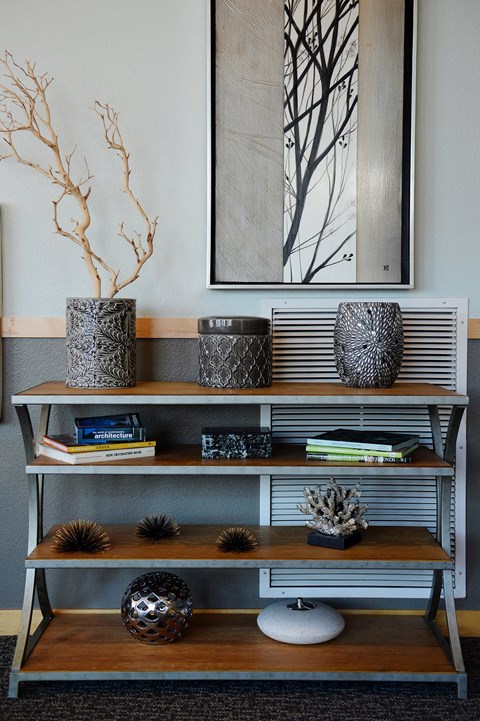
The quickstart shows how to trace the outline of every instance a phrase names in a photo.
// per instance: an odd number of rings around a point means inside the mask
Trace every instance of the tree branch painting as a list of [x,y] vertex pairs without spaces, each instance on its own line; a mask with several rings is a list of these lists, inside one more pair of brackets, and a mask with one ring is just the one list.
[[209,249],[207,287],[307,289],[322,288],[372,288],[413,287],[413,218],[416,19],[418,0],[212,0],[212,148],[211,241]]
[[356,157],[358,46],[358,0],[286,0],[285,5],[284,164],[284,244],[283,249],[284,283],[307,283],[319,281],[350,282],[355,280],[355,241]]

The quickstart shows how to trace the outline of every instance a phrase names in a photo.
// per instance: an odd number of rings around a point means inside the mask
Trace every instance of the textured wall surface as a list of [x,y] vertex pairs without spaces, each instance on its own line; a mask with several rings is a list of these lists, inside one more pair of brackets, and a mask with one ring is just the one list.
[[[205,283],[208,234],[209,156],[208,0],[142,0],[141,5],[130,0],[82,0],[82,4],[56,0],[3,0],[1,5],[0,48],[9,48],[20,61],[27,57],[56,78],[50,90],[64,153],[76,148],[76,177],[84,175],[83,155],[92,173],[92,238],[115,265],[124,265],[129,252],[118,251],[118,223],[125,218],[133,229],[142,230],[135,215],[126,211],[117,157],[105,149],[99,121],[90,108],[94,99],[110,102],[120,113],[121,127],[132,158],[132,185],[151,215],[159,214],[157,251],[133,287],[139,316],[197,316],[221,312],[257,314],[266,291],[269,297],[284,298],[286,290],[208,290]],[[415,296],[470,296],[472,315],[480,315],[480,292],[477,263],[469,261],[478,254],[480,144],[477,139],[480,96],[477,91],[479,0],[420,0],[418,18],[417,98],[415,209]],[[53,234],[50,183],[29,169],[2,161],[0,171],[4,256],[4,311],[7,316],[62,316],[66,297],[89,295],[90,285],[76,247]],[[398,291],[371,291],[369,298],[397,297]],[[289,297],[309,297],[311,290],[290,290]],[[249,233],[247,219],[238,240],[240,244]],[[365,291],[350,291],[349,298],[363,298]],[[328,297],[330,290],[313,291],[319,297]],[[64,215],[67,228],[73,210]]]
[[[47,476],[45,503],[45,527],[82,517],[102,523],[125,522],[135,523],[148,513],[172,514],[180,524],[209,522],[230,525],[258,523],[259,480],[254,477],[202,477],[200,482],[193,477],[115,477]],[[1,464],[0,469],[0,564],[4,580],[0,588],[0,608],[20,608],[23,599],[24,563],[27,540],[28,497],[22,441],[16,415],[10,403],[11,395],[43,381],[62,378],[64,371],[64,342],[60,340],[8,340],[4,342],[5,390],[4,403],[4,418],[0,425]],[[476,370],[480,363],[480,340],[470,343],[470,376],[469,445],[467,469],[467,599],[458,602],[458,608],[480,609],[480,562],[476,551],[480,542],[480,527],[478,523],[480,450],[476,440],[480,432],[480,386]],[[138,407],[152,438],[182,442],[197,442],[202,425],[257,423],[256,409],[244,407],[233,409],[182,406],[177,408]],[[117,607],[123,590],[136,573],[129,569],[124,571],[104,570],[49,572],[49,584],[53,605],[57,607]],[[179,573],[191,584],[195,606],[256,607],[266,604],[258,595],[258,575],[256,571],[187,571]],[[140,379],[169,380],[196,380],[196,341],[171,341],[139,341]],[[72,412],[59,413],[57,408],[51,419],[51,432],[69,431],[72,423]],[[372,607],[369,599],[357,604],[349,600],[342,605]],[[390,603],[381,600],[375,603],[381,607],[396,606]],[[92,407],[84,406],[86,416],[92,411]],[[399,606],[416,606],[413,601]]]

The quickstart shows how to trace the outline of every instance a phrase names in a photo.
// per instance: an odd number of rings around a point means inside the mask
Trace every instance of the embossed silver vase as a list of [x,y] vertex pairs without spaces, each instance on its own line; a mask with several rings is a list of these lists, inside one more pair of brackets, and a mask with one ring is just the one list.
[[386,388],[392,386],[398,375],[402,364],[404,343],[403,324],[399,303],[391,302],[345,302],[339,304],[334,330],[334,352],[337,371],[342,381],[349,387],[370,388]]
[[66,308],[66,386],[72,388],[118,388],[135,386],[136,380],[136,300],[130,299],[68,298]]

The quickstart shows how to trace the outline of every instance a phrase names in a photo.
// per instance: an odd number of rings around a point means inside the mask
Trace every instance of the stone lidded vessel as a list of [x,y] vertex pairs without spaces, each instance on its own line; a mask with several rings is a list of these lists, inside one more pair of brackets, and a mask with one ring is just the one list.
[[344,302],[339,304],[334,329],[334,351],[336,367],[341,380],[349,387],[370,388],[387,388],[393,385],[399,373],[403,359],[404,341],[403,322],[399,304],[394,302]]

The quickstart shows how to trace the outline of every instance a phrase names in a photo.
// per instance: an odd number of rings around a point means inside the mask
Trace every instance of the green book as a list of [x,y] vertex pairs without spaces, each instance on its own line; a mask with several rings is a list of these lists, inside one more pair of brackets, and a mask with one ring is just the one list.
[[[306,456],[307,460],[312,460],[330,462],[336,462],[357,463],[366,462],[375,463],[396,464],[411,463],[412,459],[410,455],[402,458],[398,458],[374,455],[352,455],[332,453],[311,453],[307,452]],[[368,453],[366,450],[364,453]]]
[[406,448],[396,451],[386,451],[368,450],[349,447],[339,446],[327,446],[312,444],[311,443],[306,446],[307,453],[324,453],[322,454],[334,453],[337,455],[363,456],[368,455],[389,458],[403,458],[411,454],[418,446],[418,442]]

